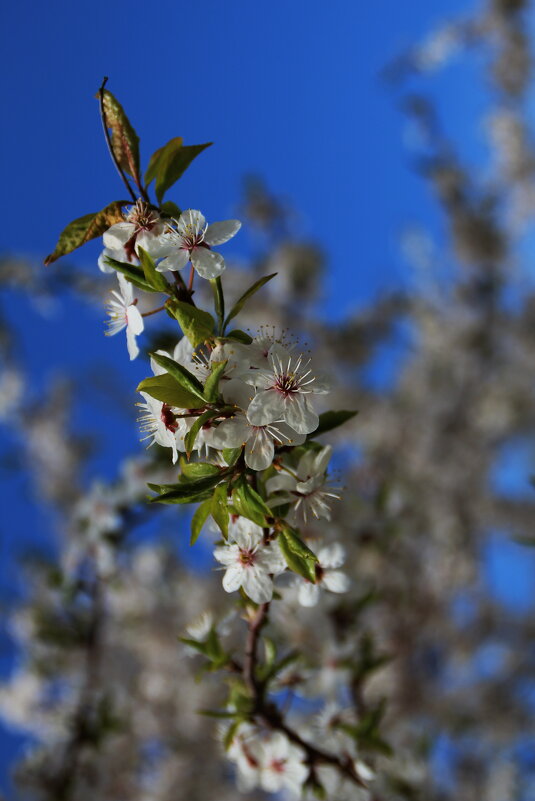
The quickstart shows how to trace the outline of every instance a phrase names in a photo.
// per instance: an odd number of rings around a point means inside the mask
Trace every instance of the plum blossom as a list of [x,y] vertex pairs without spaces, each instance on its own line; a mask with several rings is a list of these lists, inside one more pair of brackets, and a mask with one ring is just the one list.
[[239,786],[244,790],[250,790],[257,786],[269,793],[278,793],[285,791],[294,796],[299,796],[310,771],[304,762],[304,752],[300,747],[291,743],[282,732],[275,732],[263,737],[250,726],[241,728],[239,733],[234,738],[227,755],[237,765]]
[[237,233],[241,226],[241,222],[237,220],[229,220],[207,224],[204,216],[199,210],[188,209],[182,213],[176,224],[176,229],[169,228],[166,235],[167,246],[160,254],[165,256],[156,267],[160,272],[181,270],[190,261],[197,272],[202,278],[210,279],[219,276],[224,270],[226,265],[223,257],[218,253],[213,251],[212,247],[225,243]]
[[311,515],[317,519],[321,518],[330,520],[330,513],[329,500],[341,498],[334,487],[327,483],[326,471],[332,452],[332,446],[326,446],[319,451],[309,450],[302,456],[294,473],[291,468],[286,466],[275,476],[268,481],[266,487],[269,493],[280,493],[270,500],[270,506],[290,503],[292,508],[288,517],[289,521],[293,523],[307,522]]
[[263,532],[260,526],[240,516],[236,522],[231,522],[229,529],[229,544],[216,548],[214,552],[215,559],[227,568],[223,580],[223,587],[227,593],[233,592],[242,587],[249,597],[256,603],[265,603],[271,600],[273,592],[273,584],[272,575],[278,575],[287,568],[277,543],[273,542],[267,545],[263,543]]
[[347,575],[338,569],[342,566],[345,560],[345,550],[338,542],[333,544],[322,548],[317,553],[318,561],[315,566],[316,572],[316,583],[314,584],[301,577],[297,577],[298,595],[298,602],[305,607],[312,607],[317,605],[322,589],[335,593],[343,593],[348,591],[350,582]]
[[139,198],[127,213],[125,221],[114,224],[103,234],[104,249],[98,260],[98,265],[102,272],[109,273],[113,272],[113,268],[106,263],[106,258],[112,258],[118,261],[136,262],[139,246],[155,258],[162,255],[162,247],[165,243],[165,239],[161,237],[168,226],[155,209],[153,209],[144,201]]
[[309,434],[317,428],[320,419],[311,404],[312,395],[329,393],[330,386],[326,378],[318,374],[314,374],[310,365],[310,360],[301,355],[292,355],[287,349],[275,343],[269,350],[267,367],[261,369],[251,370],[249,374],[243,374],[244,380],[255,387],[257,393],[251,402],[247,411],[248,420],[252,425],[261,426],[284,420],[298,434]]
[[141,410],[138,420],[141,432],[146,435],[142,440],[151,439],[147,447],[156,443],[164,447],[172,447],[172,462],[176,463],[178,456],[178,444],[182,445],[181,450],[185,450],[183,439],[187,431],[183,419],[177,418],[173,410],[169,405],[155,399],[146,393],[140,392],[145,401],[137,404]]
[[111,292],[112,297],[107,305],[108,317],[106,335],[113,336],[126,327],[127,347],[131,361],[139,355],[139,348],[136,341],[136,336],[142,333],[144,326],[143,318],[137,308],[133,293],[133,287],[122,274],[117,274],[119,285],[119,291],[115,290]]

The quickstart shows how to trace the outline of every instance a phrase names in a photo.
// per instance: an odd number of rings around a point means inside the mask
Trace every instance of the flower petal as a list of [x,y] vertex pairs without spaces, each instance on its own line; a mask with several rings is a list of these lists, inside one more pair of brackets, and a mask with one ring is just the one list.
[[210,224],[207,229],[204,240],[208,245],[213,246],[219,245],[224,243],[231,239],[238,231],[241,227],[241,222],[237,220],[231,219]]
[[284,413],[285,407],[285,398],[276,390],[269,389],[260,391],[253,399],[248,407],[247,414],[248,419],[251,424],[257,426],[263,426],[281,419]]
[[274,445],[273,440],[262,427],[252,428],[252,433],[246,443],[245,448],[245,461],[248,467],[254,470],[259,471],[265,470],[271,465],[274,455]]
[[130,360],[134,360],[139,354],[139,347],[137,346],[135,333],[131,329],[130,327],[127,327],[126,335],[127,341],[127,348],[130,358]]
[[180,235],[191,232],[192,231],[196,236],[205,227],[206,221],[204,215],[199,210],[187,209],[181,215],[177,223],[177,229]]
[[267,572],[255,566],[244,569],[243,588],[248,596],[256,603],[266,603],[272,599],[273,591],[273,583]]
[[131,330],[134,335],[140,335],[144,329],[144,323],[143,318],[136,305],[129,305],[126,310],[126,316],[128,329]]
[[220,254],[203,247],[197,247],[191,253],[191,262],[198,273],[202,278],[211,279],[221,275],[225,268],[225,263],[224,258]]
[[245,582],[247,572],[241,564],[235,563],[228,567],[223,578],[223,587],[227,593],[233,592],[238,590]]
[[175,271],[179,271],[189,262],[189,251],[182,249],[176,250],[157,264],[156,268],[158,272]]
[[299,586],[298,600],[301,605],[305,607],[312,607],[318,604],[320,593],[320,589],[318,585],[307,582],[303,580],[303,581]]
[[350,581],[347,575],[341,571],[333,570],[334,571],[329,570],[324,573],[322,581],[322,585],[328,590],[335,593],[343,593],[348,591],[350,585]]
[[318,426],[319,422],[319,418],[317,414],[311,407],[306,397],[298,395],[286,399],[284,411],[284,419],[298,434],[307,434],[313,432]]
[[126,242],[132,237],[135,231],[135,227],[132,223],[124,222],[120,222],[111,226],[103,235],[103,243],[106,248],[122,251]]

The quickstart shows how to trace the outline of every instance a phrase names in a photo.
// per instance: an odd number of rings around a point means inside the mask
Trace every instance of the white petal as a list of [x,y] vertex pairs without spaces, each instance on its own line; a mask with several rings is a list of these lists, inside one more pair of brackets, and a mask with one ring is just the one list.
[[125,307],[129,306],[133,300],[133,286],[126,278],[123,274],[117,272],[117,279],[119,284],[121,296],[124,302]]
[[224,420],[216,427],[213,430],[210,444],[217,449],[241,447],[248,438],[250,430],[244,415],[240,414],[238,416]]
[[285,571],[287,565],[277,542],[273,541],[268,545],[262,547],[257,553],[258,564],[268,573],[279,574]]
[[248,596],[256,603],[266,603],[272,599],[273,589],[273,583],[267,572],[254,566],[245,569],[245,576],[243,582],[243,587]]
[[106,257],[115,259],[120,261],[123,257],[123,254],[109,248],[104,248],[98,259],[98,264],[99,268],[103,273],[110,274],[114,272],[114,268],[105,262]]
[[105,247],[115,250],[123,250],[125,244],[133,235],[135,231],[135,227],[132,223],[124,222],[120,222],[111,226],[103,235],[103,242]]
[[312,607],[318,604],[320,593],[319,585],[304,581],[299,586],[298,600],[300,604],[305,607]]
[[215,548],[214,553],[214,558],[223,565],[228,566],[236,564],[239,556],[239,549],[234,544],[229,546],[223,546]]
[[236,378],[233,378],[222,383],[222,393],[224,398],[227,403],[231,403],[244,410],[247,409],[254,395],[254,393],[250,386],[241,380]]
[[127,343],[127,348],[130,358],[130,360],[134,360],[139,354],[139,348],[136,342],[136,337],[134,333],[129,326],[127,329],[126,333]]
[[276,390],[261,390],[253,399],[247,410],[247,416],[249,421],[252,425],[261,426],[280,420],[283,415],[285,407],[285,398]]
[[287,397],[284,410],[284,419],[298,434],[305,434],[313,432],[317,427],[319,423],[319,418],[315,411],[311,408],[306,397],[300,395]]
[[170,255],[165,258],[157,264],[156,268],[158,272],[175,271],[179,271],[189,262],[189,251],[182,249],[177,249]]
[[345,562],[345,548],[339,543],[332,543],[334,544],[321,548],[317,553],[318,559],[321,566],[325,568],[339,568]]
[[225,268],[224,258],[220,254],[203,247],[196,247],[191,253],[191,262],[198,273],[202,278],[211,279],[221,275]]
[[181,215],[177,224],[177,229],[179,233],[185,233],[188,229],[192,229],[197,235],[205,227],[206,223],[205,217],[199,210],[187,209]]
[[193,357],[194,349],[192,345],[185,335],[183,336],[175,347],[173,354],[173,359],[183,366],[189,367]]
[[246,576],[246,571],[242,565],[238,563],[229,566],[225,573],[222,584],[226,592],[233,592],[238,590],[242,585]]
[[295,478],[287,473],[283,472],[279,472],[278,474],[269,479],[266,483],[266,489],[269,494],[280,490],[295,491],[297,482]]
[[350,585],[350,581],[346,574],[340,571],[333,571],[327,570],[324,575],[321,584],[328,590],[335,593],[343,593],[348,591]]
[[253,428],[245,447],[245,461],[248,467],[254,470],[259,471],[265,470],[271,465],[274,455],[274,445],[272,439],[263,428]]
[[281,422],[280,423],[274,424],[273,427],[278,433],[282,441],[280,444],[296,446],[301,445],[307,439],[305,434],[298,433],[291,428],[288,424]]
[[241,222],[237,220],[227,220],[210,224],[207,229],[204,240],[208,245],[213,246],[219,245],[224,243],[231,239],[238,231],[241,227]]
[[313,467],[312,472],[317,475],[323,475],[327,469],[332,453],[332,446],[328,445],[323,448],[315,455],[313,463]]
[[327,375],[319,371],[314,373],[314,381],[307,387],[314,393],[321,394],[325,394],[330,392],[332,388],[332,381]]
[[135,336],[141,334],[144,329],[144,323],[143,318],[136,305],[129,305],[126,311],[127,326]]

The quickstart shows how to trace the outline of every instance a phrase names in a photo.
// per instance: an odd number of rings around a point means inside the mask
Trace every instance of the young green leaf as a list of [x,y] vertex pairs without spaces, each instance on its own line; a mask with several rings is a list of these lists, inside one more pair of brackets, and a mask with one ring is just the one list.
[[230,320],[237,316],[249,298],[253,295],[264,285],[277,275],[277,273],[273,273],[260,279],[253,284],[236,302],[227,316],[224,325],[225,329]]
[[146,282],[149,284],[154,291],[163,292],[167,293],[170,289],[170,285],[162,273],[158,272],[154,262],[150,255],[146,251],[139,247],[138,253]]
[[215,403],[219,396],[219,382],[227,364],[227,360],[220,362],[212,362],[212,370],[205,383],[204,392],[204,396],[207,402],[211,403]]
[[316,430],[311,433],[308,437],[313,438],[336,428],[352,418],[358,414],[358,411],[353,411],[342,410],[338,411],[330,411],[320,414],[319,419],[319,424]]
[[208,498],[199,505],[192,518],[191,527],[190,546],[194,545],[197,540],[206,521],[211,511],[212,498]]
[[174,299],[169,305],[169,309],[179,323],[184,333],[194,348],[197,347],[211,337],[214,331],[215,323],[213,318],[209,313],[195,307],[188,303]]
[[143,271],[139,267],[124,262],[120,262],[110,257],[105,256],[104,259],[109,266],[121,273],[135,286],[147,292],[153,292],[157,291],[146,281]]
[[283,555],[289,568],[294,572],[302,576],[312,583],[316,583],[316,573],[315,566],[318,561],[317,557],[305,544],[291,528],[285,528],[279,534],[278,541]]
[[61,233],[54,251],[46,257],[43,263],[47,266],[63,256],[73,251],[89,241],[100,236],[112,225],[118,222],[125,222],[121,209],[130,201],[114,201],[98,212],[85,215],[72,221]]
[[218,322],[219,333],[223,333],[225,310],[225,305],[221,277],[219,275],[214,279],[210,279],[210,283],[212,287],[214,295],[214,304]]
[[193,395],[198,399],[195,406],[181,408],[199,408],[198,400],[205,402],[203,391],[203,387],[199,380],[183,366],[169,357],[163,355],[158,353],[153,353],[151,356],[157,364],[165,369],[189,394]]
[[223,452],[223,457],[228,466],[233,466],[236,462],[242,452],[242,446],[237,448],[229,448],[223,449],[222,454]]
[[149,488],[161,494],[150,499],[151,502],[159,502],[176,504],[180,504],[200,501],[205,499],[206,493],[210,491],[226,477],[222,471],[219,475],[203,477],[185,484],[164,485],[148,484]]
[[160,207],[160,211],[163,215],[173,219],[178,220],[181,215],[182,211],[177,204],[172,201],[165,201]]
[[221,472],[221,468],[212,464],[204,462],[188,462],[182,455],[180,458],[180,467],[183,475],[190,479],[194,479],[202,477],[216,475]]
[[181,409],[193,409],[197,408],[201,405],[198,397],[186,389],[180,384],[169,374],[165,374],[158,376],[153,376],[142,381],[137,387],[137,391],[146,393],[155,399],[174,407]]
[[221,484],[215,488],[211,501],[211,514],[214,520],[221,530],[225,539],[228,539],[228,533],[229,513],[227,499],[227,484]]
[[253,342],[253,338],[245,332],[239,329],[235,329],[225,335],[227,339],[232,339],[241,342],[245,344],[250,344]]
[[272,510],[266,504],[257,491],[252,488],[246,481],[242,479],[236,485],[232,494],[232,503],[237,513],[251,520],[264,528],[273,516]]
[[111,130],[111,144],[113,152],[123,170],[132,176],[137,182],[139,175],[139,138],[127,117],[122,106],[110,91],[104,89],[102,95],[104,116],[107,128]]
[[221,413],[217,410],[209,409],[197,418],[186,435],[184,439],[187,455],[189,456],[193,450],[196,438],[202,427],[211,419],[218,416]]
[[207,143],[200,145],[184,146],[182,137],[177,137],[172,139],[164,146],[156,151],[151,158],[145,176],[145,181],[147,185],[155,178],[155,192],[160,204],[165,193],[181,176],[194,159],[205,149],[213,143]]

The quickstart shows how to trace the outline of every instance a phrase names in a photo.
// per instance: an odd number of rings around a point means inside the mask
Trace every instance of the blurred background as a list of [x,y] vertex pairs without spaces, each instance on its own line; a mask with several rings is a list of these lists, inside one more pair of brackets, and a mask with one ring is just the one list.
[[[166,469],[167,459],[140,446],[133,388],[149,371],[145,357],[129,363],[122,337],[104,338],[104,306],[111,284],[97,269],[98,240],[45,269],[42,263],[66,223],[125,194],[106,151],[95,95],[105,74],[141,138],[142,161],[174,135],[191,144],[213,141],[169,195],[181,207],[201,208],[209,221],[239,216],[243,231],[226,247],[228,292],[236,296],[254,277],[277,269],[279,276],[251,306],[245,321],[252,331],[265,322],[291,328],[310,342],[337,379],[334,407],[359,409],[356,420],[332,438],[347,490],[332,528],[347,543],[354,593],[329,607],[326,621],[312,633],[306,615],[282,634],[301,645],[324,678],[315,696],[328,702],[342,681],[359,686],[372,707],[385,698],[381,743],[359,742],[379,771],[377,799],[535,800],[535,634],[534,419],[535,272],[532,261],[535,157],[531,119],[535,111],[532,63],[535,11],[527,0],[434,0],[430,2],[236,2],[94,4],[21,2],[5,7],[2,42],[4,224],[1,229],[0,411],[2,512],[0,526],[0,789],[8,799],[104,799],[232,798],[236,791],[206,721],[194,715],[210,690],[194,682],[194,671],[175,638],[204,607],[221,605],[220,580],[212,574],[209,548],[188,549],[188,526],[173,509],[148,514],[142,503],[146,476]],[[108,581],[106,599],[97,596],[85,581],[90,558]],[[170,332],[156,323],[141,344],[147,350],[168,341]],[[95,638],[101,630],[98,681],[91,669]],[[202,776],[191,765],[198,753],[209,754]],[[375,652],[390,656],[373,670]]]

